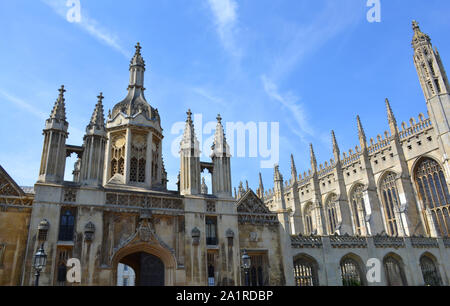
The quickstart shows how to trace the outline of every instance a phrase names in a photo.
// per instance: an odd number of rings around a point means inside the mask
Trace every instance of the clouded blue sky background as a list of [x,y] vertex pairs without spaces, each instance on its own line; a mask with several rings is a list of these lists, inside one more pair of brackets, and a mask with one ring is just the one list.
[[[81,23],[69,23],[66,19],[66,0],[1,0],[0,5],[0,101],[1,109],[0,134],[1,138],[0,163],[20,185],[33,185],[38,175],[43,140],[42,130],[62,84],[67,87],[66,102],[70,136],[68,144],[81,145],[84,132],[96,103],[98,92],[103,91],[106,112],[125,96],[129,78],[128,67],[136,42],[140,40],[147,65],[146,80],[146,96],[149,103],[159,109],[165,134],[163,150],[170,188],[175,189],[180,160],[171,155],[171,144],[177,136],[170,133],[173,123],[185,120],[185,112],[190,107],[194,113],[202,113],[204,121],[214,121],[219,112],[226,121],[280,122],[280,168],[287,180],[290,175],[290,153],[294,154],[299,174],[310,168],[308,143],[314,144],[318,162],[322,163],[332,157],[330,131],[334,128],[342,152],[358,145],[355,116],[360,114],[369,139],[388,130],[384,101],[387,96],[400,123],[427,111],[412,60],[411,40],[412,36],[411,21],[417,18],[423,31],[430,35],[446,66],[450,68],[450,21],[448,17],[450,2],[445,0],[381,0],[381,23],[368,23],[366,0],[174,0],[128,1],[81,0]],[[248,179],[251,187],[257,188],[258,172],[262,171],[266,189],[273,186],[273,169],[260,169],[260,158],[232,158],[233,186]],[[67,168],[73,169],[70,159]]]

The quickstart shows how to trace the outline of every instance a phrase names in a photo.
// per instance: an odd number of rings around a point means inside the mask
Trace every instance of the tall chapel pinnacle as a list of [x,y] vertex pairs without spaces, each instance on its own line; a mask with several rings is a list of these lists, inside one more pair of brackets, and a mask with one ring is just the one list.
[[66,121],[66,117],[65,102],[64,94],[66,91],[64,87],[64,85],[62,85],[60,89],[57,91],[59,91],[59,95],[52,110],[50,117],[50,119],[54,119]]

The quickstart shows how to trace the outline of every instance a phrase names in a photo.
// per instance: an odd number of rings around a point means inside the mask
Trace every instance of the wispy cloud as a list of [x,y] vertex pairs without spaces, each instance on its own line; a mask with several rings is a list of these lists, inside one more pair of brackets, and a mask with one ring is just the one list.
[[199,87],[194,87],[190,89],[193,90],[191,91],[198,95],[215,104],[222,106],[230,106],[221,98],[216,96],[208,91],[207,89]]
[[[120,44],[118,36],[112,33],[98,22],[98,21],[90,17],[87,12],[83,7],[81,10],[81,18],[80,22],[74,22],[74,24],[78,26],[96,39],[117,51],[124,55],[126,58],[130,58],[132,54],[124,48]],[[66,6],[66,0],[40,0],[44,3],[53,9],[57,14],[66,19],[67,13],[70,8]]]
[[43,112],[27,102],[22,99],[15,96],[2,89],[0,89],[0,96],[2,96],[9,102],[32,114],[40,119],[45,120],[48,116]]
[[241,48],[237,45],[235,36],[238,30],[238,6],[236,0],[207,0],[215,20],[216,29],[222,44],[227,51],[232,55],[239,58],[242,54]]
[[270,79],[266,75],[262,75],[261,80],[265,91],[269,98],[278,102],[291,114],[295,122],[296,126],[291,129],[303,142],[307,142],[305,136],[315,136],[314,129],[310,125],[308,121],[308,116],[307,116],[303,106],[299,101],[299,98],[291,92],[284,93],[280,93],[277,85]]

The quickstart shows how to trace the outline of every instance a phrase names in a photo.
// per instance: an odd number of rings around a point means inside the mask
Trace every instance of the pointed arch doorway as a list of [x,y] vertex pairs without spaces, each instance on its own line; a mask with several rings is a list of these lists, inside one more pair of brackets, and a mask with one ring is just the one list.
[[146,243],[139,243],[124,248],[118,251],[114,256],[112,262],[114,268],[113,273],[113,284],[117,284],[118,272],[118,265],[121,264],[127,265],[133,269],[135,273],[135,286],[174,286],[176,262],[174,256],[170,252],[158,245],[153,245]]
[[128,255],[122,258],[119,262],[132,268],[135,272],[135,286],[165,286],[165,266],[162,260],[158,257],[152,254],[144,252],[137,252]]

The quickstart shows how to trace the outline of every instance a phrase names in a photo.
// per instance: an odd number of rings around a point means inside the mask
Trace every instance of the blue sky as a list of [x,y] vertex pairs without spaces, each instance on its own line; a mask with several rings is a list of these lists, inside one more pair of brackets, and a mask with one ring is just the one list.
[[[442,0],[381,0],[381,23],[368,23],[366,0],[220,0],[131,0],[125,1],[81,0],[81,23],[71,23],[66,20],[65,0],[2,0],[0,4],[0,104],[2,109],[0,163],[20,185],[33,185],[37,179],[43,141],[42,130],[62,84],[66,86],[66,105],[69,124],[69,144],[81,145],[84,132],[96,103],[96,96],[102,90],[106,110],[110,109],[125,96],[128,82],[128,66],[137,40],[141,43],[147,66],[145,85],[148,103],[159,109],[165,134],[163,150],[170,188],[174,189],[180,161],[170,153],[171,144],[177,136],[170,133],[173,123],[185,120],[187,108],[203,116],[203,121],[214,121],[219,112],[226,121],[280,122],[280,168],[286,179],[290,177],[290,153],[294,154],[299,174],[309,169],[309,143],[313,142],[319,164],[332,158],[330,131],[334,128],[342,152],[357,146],[356,114],[360,115],[368,137],[375,137],[388,129],[384,101],[388,97],[399,122],[406,121],[422,112],[426,114],[426,107],[412,60],[411,40],[412,36],[411,21],[416,18],[438,48],[445,65],[450,66],[450,21],[448,17],[450,2]],[[258,172],[262,171],[266,189],[273,186],[273,169],[260,169],[260,158],[232,158],[233,185],[237,187],[240,180],[248,180],[252,188],[257,188]],[[67,167],[71,169],[73,161],[69,160]]]

